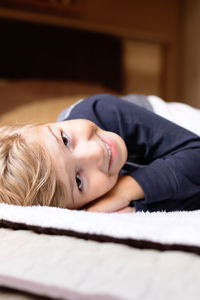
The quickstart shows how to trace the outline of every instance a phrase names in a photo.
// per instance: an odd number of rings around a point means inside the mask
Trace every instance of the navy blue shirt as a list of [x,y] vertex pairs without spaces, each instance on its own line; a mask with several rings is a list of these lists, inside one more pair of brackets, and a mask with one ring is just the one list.
[[126,163],[120,172],[119,176],[125,174],[132,176],[141,186],[145,194],[145,198],[134,202],[137,211],[158,211],[193,210],[200,209],[200,137],[189,131],[143,108],[114,96],[103,94],[99,94],[88,98],[74,106],[69,115],[63,120],[78,119],[88,119],[95,123],[102,129],[115,132],[121,136],[125,142],[128,150],[128,158]]

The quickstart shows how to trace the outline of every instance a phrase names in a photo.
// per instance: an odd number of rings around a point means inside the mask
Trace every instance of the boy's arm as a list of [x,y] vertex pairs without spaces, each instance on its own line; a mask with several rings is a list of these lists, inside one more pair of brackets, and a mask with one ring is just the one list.
[[105,212],[127,212],[135,210],[131,208],[129,208],[130,201],[135,200],[143,199],[144,197],[144,193],[142,189],[138,183],[130,176],[125,175],[119,178],[116,184],[109,192],[98,199],[89,204],[85,209],[88,211]]

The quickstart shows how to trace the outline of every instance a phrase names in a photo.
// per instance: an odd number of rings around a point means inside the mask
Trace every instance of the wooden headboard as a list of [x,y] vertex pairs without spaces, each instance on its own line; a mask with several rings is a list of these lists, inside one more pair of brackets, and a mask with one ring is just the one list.
[[121,0],[117,1],[113,0],[56,0],[52,1],[48,0],[0,0],[1,63],[0,77],[9,79],[24,78],[38,79],[42,78],[85,81],[95,84],[100,84],[117,92],[124,93],[132,92],[157,94],[166,100],[177,99],[179,95],[179,40],[182,0]]

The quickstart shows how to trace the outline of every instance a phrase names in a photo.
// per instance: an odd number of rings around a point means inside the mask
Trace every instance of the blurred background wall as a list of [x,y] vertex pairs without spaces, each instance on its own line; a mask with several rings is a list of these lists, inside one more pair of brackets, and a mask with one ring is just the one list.
[[186,102],[190,104],[200,108],[200,37],[200,0],[187,0],[183,2],[183,12],[182,21],[183,19],[181,30],[182,34],[181,47],[180,54],[181,52],[181,59],[180,70],[181,68],[180,77],[180,95],[182,99]]
[[[70,0],[0,0],[0,80],[0,97],[1,95],[1,86],[6,82],[15,80],[15,87],[23,79],[23,88],[26,80],[43,80],[42,86],[45,80],[56,80],[58,89],[64,93],[70,91],[71,82],[80,82],[99,86],[104,88],[96,88],[95,92],[106,90],[120,94],[132,93],[155,94],[169,101],[182,101],[200,108],[200,89],[199,85],[200,75],[200,62],[199,53],[200,43],[198,37],[198,33],[200,26],[200,0]],[[52,91],[53,82],[48,90]],[[66,87],[57,84],[64,83]],[[4,95],[7,93],[4,85]]]

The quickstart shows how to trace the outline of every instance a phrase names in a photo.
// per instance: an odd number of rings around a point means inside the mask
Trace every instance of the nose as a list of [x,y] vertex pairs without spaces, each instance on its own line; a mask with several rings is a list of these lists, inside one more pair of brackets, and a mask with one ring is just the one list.
[[83,138],[81,139],[84,139],[88,141],[92,139],[93,139],[94,136],[97,129],[96,125],[93,123],[87,120],[83,120],[81,125],[83,125],[79,129],[80,135],[78,136]]
[[74,152],[75,158],[76,159],[78,164],[83,167],[94,167],[103,170],[104,155],[104,151],[103,146],[99,143],[97,139],[93,138],[94,139],[85,139],[80,141],[77,146]]

